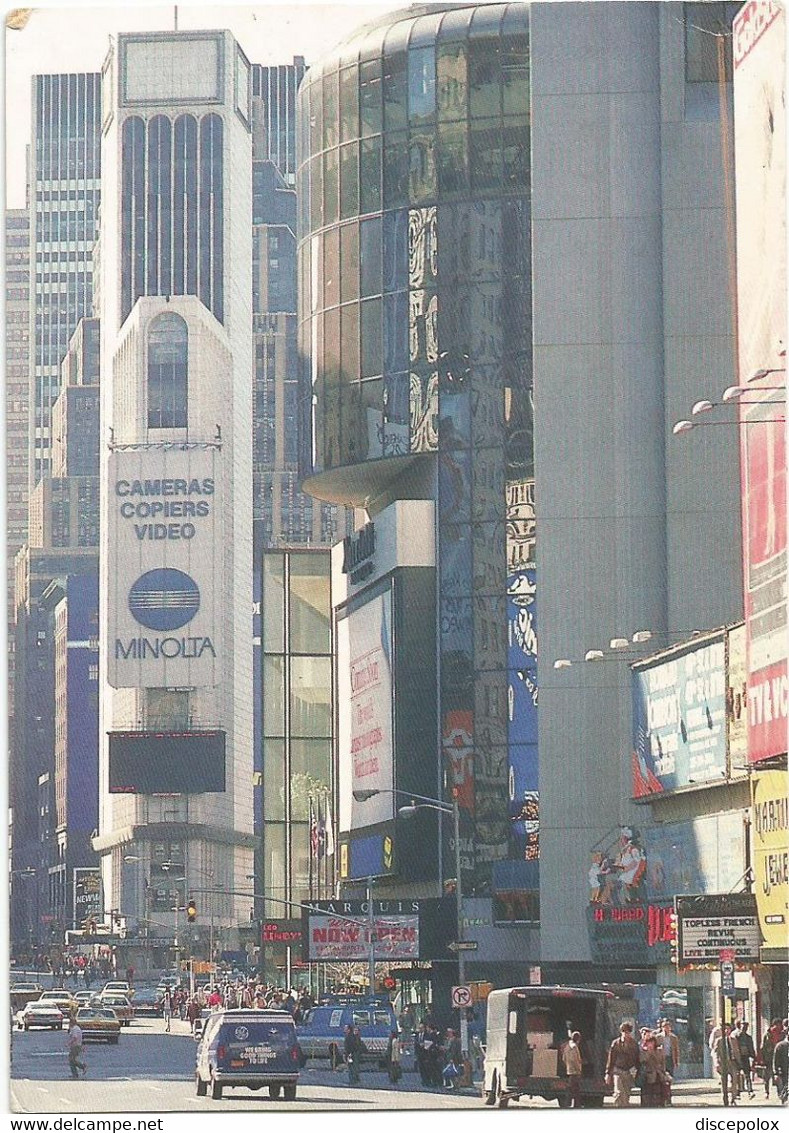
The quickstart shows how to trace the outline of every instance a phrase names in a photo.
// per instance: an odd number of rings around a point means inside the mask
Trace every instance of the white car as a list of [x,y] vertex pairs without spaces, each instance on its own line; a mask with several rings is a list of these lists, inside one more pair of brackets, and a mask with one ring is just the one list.
[[100,994],[102,997],[108,994],[124,996],[130,1000],[134,993],[127,981],[110,981],[105,984]]
[[29,1003],[17,1014],[17,1021],[20,1028],[26,1031],[35,1028],[41,1028],[57,1030],[61,1029],[67,1017],[61,1009],[53,1002],[37,1000]]

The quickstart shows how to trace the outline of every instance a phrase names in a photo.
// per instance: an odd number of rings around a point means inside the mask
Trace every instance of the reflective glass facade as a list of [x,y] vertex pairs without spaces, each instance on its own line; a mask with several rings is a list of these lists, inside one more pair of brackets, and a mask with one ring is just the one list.
[[[533,622],[535,596],[531,368],[529,14],[524,5],[493,4],[415,15],[411,11],[389,16],[310,68],[300,89],[299,190],[300,351],[304,360],[302,405],[311,407],[314,492],[334,498],[351,482],[346,501],[362,504],[370,487],[397,495],[395,481],[416,454],[436,463],[437,525],[440,696],[444,750],[466,802],[468,835],[474,841],[473,884],[483,889],[492,883],[494,862],[507,857],[536,858],[536,637],[524,632],[532,651],[511,647],[516,628]],[[533,684],[527,703],[519,694]]]

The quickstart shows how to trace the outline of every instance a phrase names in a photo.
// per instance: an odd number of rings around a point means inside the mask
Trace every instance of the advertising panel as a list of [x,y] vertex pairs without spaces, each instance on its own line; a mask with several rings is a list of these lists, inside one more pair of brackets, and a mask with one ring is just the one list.
[[728,729],[729,771],[731,776],[742,775],[747,771],[748,753],[746,651],[746,637],[745,626],[741,625],[730,630],[727,635],[727,707]]
[[749,386],[748,402],[741,402],[742,469],[743,478],[745,612],[747,644],[748,752],[752,764],[787,751],[787,721],[789,717],[789,687],[786,652],[787,606],[786,541],[786,462],[785,423],[779,420],[773,393]]
[[662,903],[639,904],[625,907],[590,905],[587,911],[587,919],[592,962],[604,964],[620,963],[628,966],[667,963],[670,959],[673,928],[672,923],[673,903],[666,902]]
[[787,599],[786,540],[785,357],[786,337],[786,207],[785,8],[769,0],[751,0],[738,13],[733,24],[737,244],[738,384],[746,389],[740,400],[740,431],[743,509],[743,565],[747,660],[748,758],[753,764],[786,752],[789,699],[786,652]]
[[216,472],[217,455],[213,449],[173,449],[112,452],[109,459],[108,680],[113,687],[200,687],[217,685],[221,678],[221,623],[217,599],[227,584],[223,576],[222,503]]
[[661,662],[633,670],[633,691],[634,748],[632,764],[634,797],[641,797],[726,777],[726,698],[725,645],[722,635],[719,640],[710,641]]
[[789,921],[789,801],[787,797],[789,784],[786,772],[775,770],[754,775],[752,780],[753,808],[751,829],[752,833],[754,884],[759,921],[765,949],[787,949],[787,925]]
[[365,961],[369,959],[372,939],[376,961],[419,959],[419,929],[420,901],[374,901],[371,917],[368,901],[315,902],[313,908],[303,916],[303,939],[306,945],[303,957],[305,961]]
[[728,891],[740,884],[745,868],[746,855],[744,812],[732,811],[723,814],[700,817],[686,822],[657,824],[649,828],[646,834],[647,865],[645,883],[646,895],[649,900],[672,897],[677,893],[707,894]]
[[76,867],[73,872],[73,927],[78,930],[88,918],[99,922],[103,921],[103,904],[101,874],[99,869]]
[[535,862],[539,857],[539,815],[537,725],[538,715],[537,649],[538,645],[537,616],[537,586],[535,552],[535,481],[531,478],[507,483],[507,533],[506,538],[508,570],[507,584],[508,660],[508,815],[510,826],[510,858]]
[[719,965],[721,950],[732,951],[736,963],[758,963],[761,939],[755,896],[749,893],[729,893],[709,896],[679,896],[674,900],[678,921],[678,962],[680,967],[696,966],[708,964]]
[[168,794],[225,792],[225,774],[226,734],[222,731],[192,731],[183,733],[115,732],[109,733],[109,755],[108,788],[110,793],[143,794]]
[[[337,623],[338,671],[338,735],[340,790],[340,830],[355,830],[392,819],[394,815],[393,704],[392,647],[392,590],[387,590],[370,598]],[[353,796],[354,791],[385,791],[359,802]]]

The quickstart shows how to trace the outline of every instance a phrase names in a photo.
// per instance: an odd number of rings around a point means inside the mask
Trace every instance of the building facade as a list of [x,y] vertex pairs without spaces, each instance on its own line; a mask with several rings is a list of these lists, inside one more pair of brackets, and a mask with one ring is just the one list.
[[288,186],[292,188],[295,183],[296,159],[296,93],[306,70],[304,58],[295,55],[292,63],[272,66],[252,64],[253,129],[262,149],[262,158],[274,163]]
[[8,702],[10,710],[10,738],[13,743],[14,688],[14,563],[16,554],[27,538],[29,380],[30,338],[30,256],[29,214],[27,210],[8,210],[5,219],[5,270],[6,328],[5,332],[6,426],[6,507],[8,667]]
[[[438,732],[430,748],[438,791],[446,778],[459,792],[464,889],[490,899],[500,929],[521,934],[523,959],[541,963],[544,981],[620,979],[591,958],[586,919],[589,849],[610,833],[639,822],[630,791],[630,674],[625,662],[553,672],[554,659],[581,659],[592,646],[648,628],[659,642],[696,626],[719,626],[742,615],[734,439],[714,437],[707,462],[674,455],[667,427],[674,406],[693,399],[694,375],[710,367],[733,374],[733,328],[727,298],[726,211],[716,76],[697,59],[696,7],[731,18],[724,5],[489,5],[391,13],[310,67],[300,89],[299,194],[299,349],[304,362],[301,406],[310,439],[308,492],[322,499],[364,508],[372,525],[396,502],[427,499],[434,504],[436,633],[434,663]],[[339,785],[360,771],[339,737]],[[705,154],[688,176],[684,153]],[[629,977],[654,982],[654,966]],[[409,756],[395,747],[395,763],[401,770]],[[721,554],[703,553],[710,538]]]
[[[232,928],[250,917],[249,876],[253,871],[252,554],[252,165],[249,63],[228,32],[175,32],[119,36],[104,66],[103,179],[109,205],[101,211],[102,471],[100,630],[106,669],[102,672],[99,848],[107,901],[141,927],[148,917],[148,892],[160,868],[177,884],[180,906],[191,891],[202,907],[199,932]],[[170,914],[169,933],[178,940],[178,914]]]
[[98,229],[100,194],[101,85],[99,73],[34,75],[32,82],[32,129],[29,173],[31,294],[30,333],[30,483],[32,488],[51,466],[51,411],[60,390],[60,365],[79,319],[92,313],[92,252]]

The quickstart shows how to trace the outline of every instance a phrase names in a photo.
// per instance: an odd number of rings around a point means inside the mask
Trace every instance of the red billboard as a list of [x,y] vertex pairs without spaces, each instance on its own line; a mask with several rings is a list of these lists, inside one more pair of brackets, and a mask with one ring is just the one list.
[[789,681],[787,675],[786,473],[785,414],[778,410],[776,391],[760,387],[777,385],[774,374],[751,384],[741,403],[741,428],[744,522],[743,526],[749,762],[758,762],[787,751],[787,724],[789,716]]
[[786,180],[785,9],[771,0],[751,0],[739,12],[733,24],[737,258],[738,384],[743,390],[740,401],[744,607],[746,633],[748,761],[753,764],[786,752],[789,700],[787,665],[785,375],[787,273],[786,268]]

